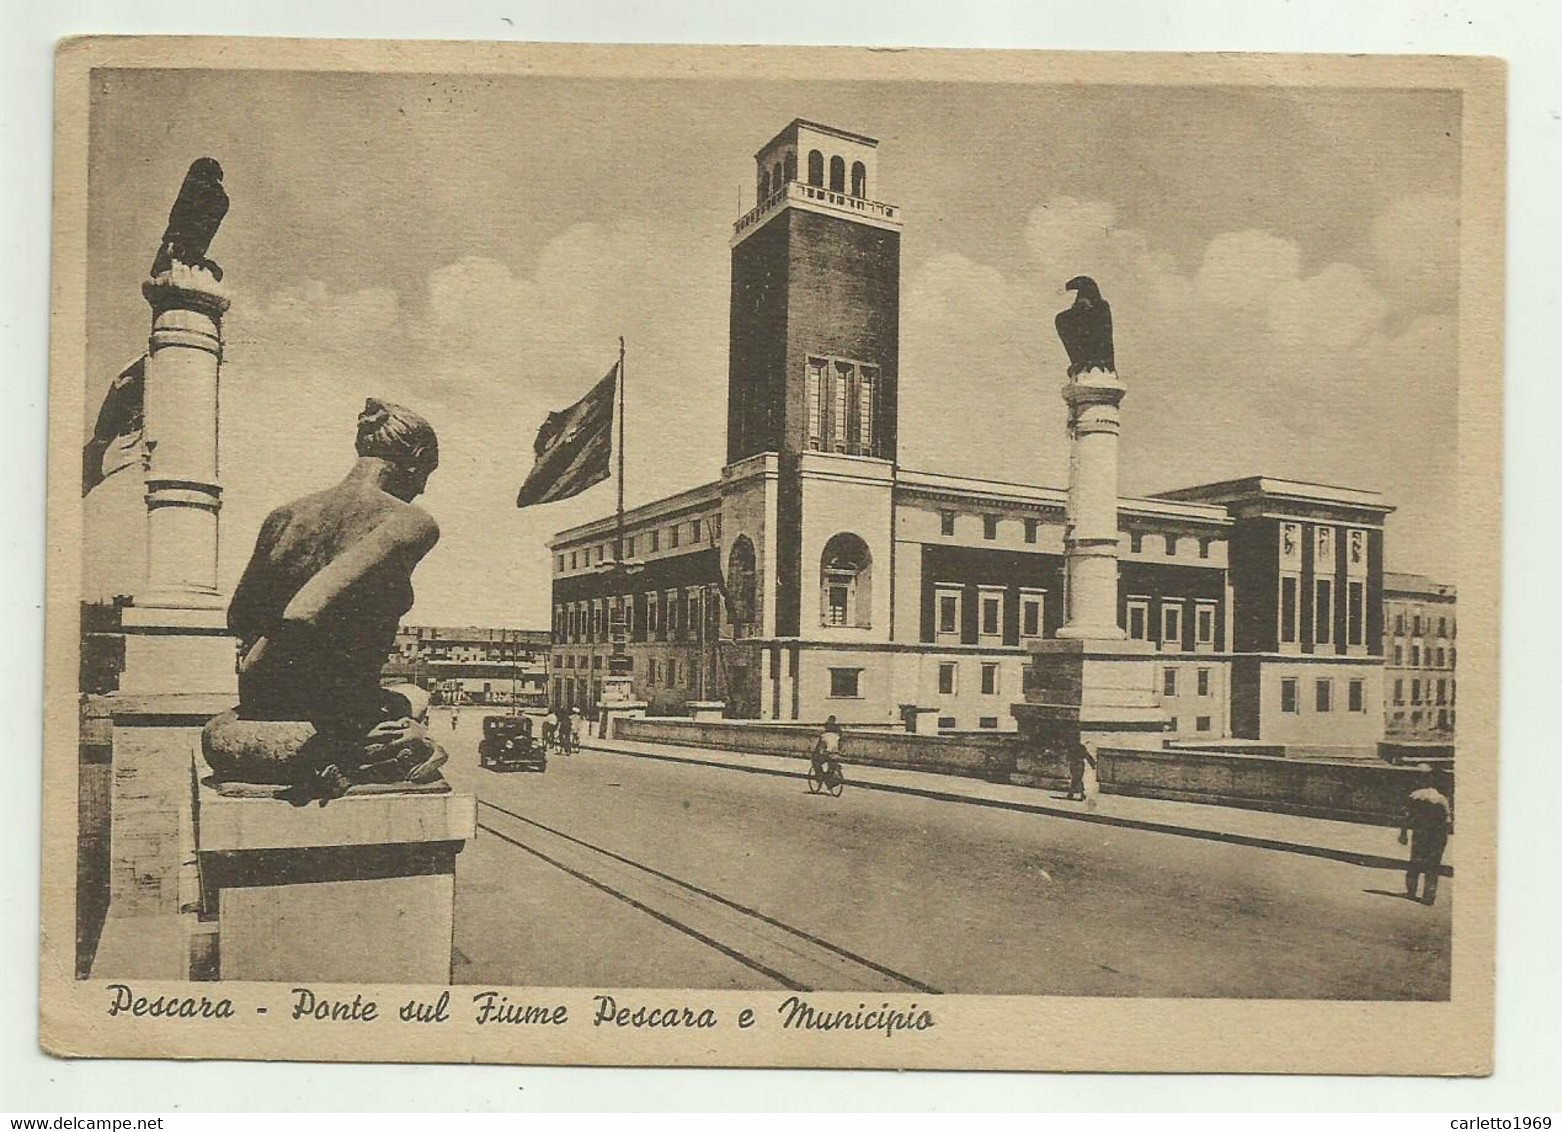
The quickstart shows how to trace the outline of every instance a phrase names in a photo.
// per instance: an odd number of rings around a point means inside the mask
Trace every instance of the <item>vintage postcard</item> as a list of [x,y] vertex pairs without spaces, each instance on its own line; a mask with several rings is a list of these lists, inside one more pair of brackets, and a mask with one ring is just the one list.
[[655,1065],[1483,1075],[1492,1069],[1505,68],[1498,59],[1216,56],[86,38],[58,49],[49,497],[42,1045],[56,1055]]

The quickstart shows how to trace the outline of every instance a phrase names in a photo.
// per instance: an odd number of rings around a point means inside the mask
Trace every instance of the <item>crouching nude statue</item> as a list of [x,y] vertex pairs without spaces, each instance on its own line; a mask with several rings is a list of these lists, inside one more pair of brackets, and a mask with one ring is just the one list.
[[380,671],[393,645],[399,620],[412,606],[411,572],[439,539],[437,523],[413,502],[438,464],[437,437],[425,419],[399,406],[370,398],[357,422],[356,463],[340,484],[281,506],[267,517],[228,610],[228,626],[240,642],[239,707],[208,722],[202,747],[217,781],[294,787],[303,797],[331,798],[365,783],[437,784],[446,753],[429,738],[423,718],[428,698],[416,687],[381,688]]

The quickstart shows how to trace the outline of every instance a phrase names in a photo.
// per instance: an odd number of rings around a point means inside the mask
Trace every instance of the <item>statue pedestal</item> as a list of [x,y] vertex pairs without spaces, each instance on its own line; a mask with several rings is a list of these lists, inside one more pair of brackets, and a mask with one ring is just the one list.
[[1031,648],[1032,686],[1027,690],[1025,702],[1011,706],[1027,745],[1017,773],[1042,785],[1068,784],[1069,763],[1083,746],[1158,747],[1170,721],[1161,707],[1156,686],[1158,656],[1151,642],[1137,640],[1064,638],[1036,642]]
[[204,918],[217,920],[217,972],[225,980],[448,984],[451,977],[455,861],[476,830],[474,796],[449,792],[353,794],[320,805],[294,806],[271,797],[232,797],[203,781],[199,791],[199,854]]

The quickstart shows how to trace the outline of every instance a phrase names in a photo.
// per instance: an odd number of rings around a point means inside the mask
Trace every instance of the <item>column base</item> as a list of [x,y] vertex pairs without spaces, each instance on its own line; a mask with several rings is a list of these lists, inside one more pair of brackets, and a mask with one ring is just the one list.
[[1122,642],[1127,640],[1126,632],[1113,623],[1104,625],[1080,625],[1076,626],[1066,625],[1058,629],[1054,639],[1084,641]]
[[168,611],[226,611],[228,600],[221,592],[171,587],[151,587],[137,594],[132,608]]
[[1038,642],[1031,648],[1033,681],[1025,702],[1010,707],[1026,743],[1016,769],[1016,778],[1029,784],[1078,789],[1082,780],[1083,754],[1099,746],[1158,748],[1169,726],[1169,718],[1162,708],[1155,683],[1159,658],[1152,643],[1140,640],[1063,638]]
[[221,598],[211,608],[127,606],[121,612],[121,629],[125,638],[125,659],[118,690],[129,694],[210,693],[237,696],[235,639],[228,632]]

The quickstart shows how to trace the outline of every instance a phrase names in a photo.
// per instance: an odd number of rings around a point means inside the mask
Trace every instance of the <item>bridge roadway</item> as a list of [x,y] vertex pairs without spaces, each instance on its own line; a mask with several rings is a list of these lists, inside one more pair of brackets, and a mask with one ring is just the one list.
[[435,714],[434,733],[452,753],[447,776],[479,797],[479,833],[457,863],[456,981],[492,985],[804,989],[873,992],[1389,999],[1440,999],[1448,994],[1451,880],[1444,880],[1438,905],[1430,909],[1402,898],[1400,873],[1301,854],[847,786],[841,798],[809,795],[802,779],[591,751],[552,760],[546,773],[495,773],[476,766],[481,711],[466,707],[452,731],[448,714]]

